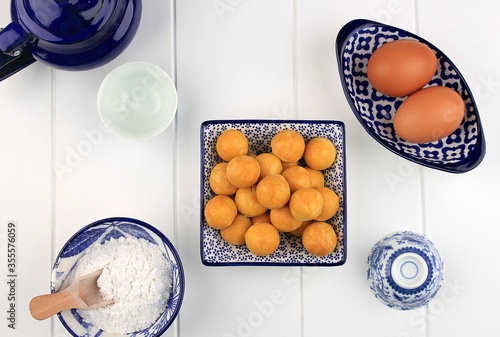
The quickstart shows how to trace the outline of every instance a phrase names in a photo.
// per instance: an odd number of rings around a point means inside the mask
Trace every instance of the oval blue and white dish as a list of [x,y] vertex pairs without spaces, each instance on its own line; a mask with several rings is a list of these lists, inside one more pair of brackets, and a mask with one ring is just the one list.
[[[200,247],[202,263],[208,266],[234,266],[253,265],[276,266],[336,266],[343,265],[346,260],[346,180],[345,157],[346,153],[344,124],[339,121],[304,120],[300,121],[292,120],[215,120],[202,122],[201,129],[201,215],[200,224],[201,230]],[[271,152],[270,142],[274,135],[282,130],[291,129],[300,133],[306,142],[312,138],[321,136],[330,139],[334,144],[337,150],[337,155],[335,161],[331,167],[322,171],[325,179],[325,186],[334,190],[339,197],[340,201],[339,211],[327,222],[333,226],[338,238],[338,243],[333,253],[323,257],[316,257],[307,252],[303,246],[300,238],[287,233],[280,233],[280,244],[275,252],[267,256],[258,256],[250,252],[245,245],[233,245],[226,242],[222,237],[219,230],[209,227],[205,221],[203,212],[206,204],[216,194],[210,189],[209,178],[213,167],[222,161],[216,150],[216,142],[221,133],[229,129],[237,129],[244,133],[249,141],[249,153],[258,154]]]
[[378,241],[373,247],[368,256],[367,265],[367,277],[370,287],[376,298],[391,308],[402,310],[417,309],[427,304],[440,290],[443,279],[444,264],[434,244],[424,236],[410,231],[401,231],[386,236]]
[[[470,88],[457,68],[449,58],[436,47],[424,39],[410,32],[392,26],[372,21],[359,19],[348,22],[339,32],[336,41],[336,51],[340,78],[346,98],[353,112],[366,131],[377,141],[387,149],[408,160],[430,168],[452,173],[462,173],[470,171],[479,165],[484,157],[486,149],[485,140],[478,110]],[[401,39],[409,39],[418,41],[427,45],[435,52],[438,60],[438,70],[427,86],[440,85],[450,87],[459,93],[464,101],[466,107],[466,111],[464,120],[457,130],[447,137],[434,142],[419,144],[412,143],[402,140],[395,132],[393,125],[393,118],[396,111],[405,98],[386,96],[375,90],[369,82],[367,76],[367,66],[369,58],[378,47],[385,43]]]
[[[57,257],[52,271],[51,292],[57,292],[67,287],[78,260],[85,254],[86,250],[95,245],[101,245],[112,238],[133,237],[146,240],[158,246],[170,264],[172,275],[172,290],[165,310],[151,327],[125,335],[132,337],[156,337],[162,335],[174,321],[180,309],[184,294],[185,286],[184,273],[181,260],[174,246],[163,233],[151,225],[136,219],[119,217],[120,218],[110,218],[97,221],[81,229],[72,237],[68,241],[61,250]],[[58,313],[58,317],[65,328],[73,337],[118,337],[123,335],[110,333],[84,321],[75,308]]]

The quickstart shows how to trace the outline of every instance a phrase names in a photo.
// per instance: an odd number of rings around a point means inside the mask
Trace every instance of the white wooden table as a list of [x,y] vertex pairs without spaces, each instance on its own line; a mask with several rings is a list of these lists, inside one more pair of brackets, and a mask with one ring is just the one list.
[[[0,335],[4,337],[69,337],[57,318],[40,322],[30,316],[27,305],[32,297],[48,291],[53,260],[68,238],[84,225],[113,215],[138,218],[159,228],[174,242],[182,258],[186,275],[186,293],[179,317],[164,336],[200,337],[267,336],[311,337],[332,336],[438,337],[447,336],[500,336],[500,271],[498,267],[500,226],[496,214],[499,204],[500,126],[500,67],[497,23],[500,1],[363,0],[353,1],[300,0],[144,0],[141,27],[129,48],[112,62],[100,68],[83,72],[58,71],[38,62],[0,84],[0,313]],[[326,268],[235,267],[213,268],[201,264],[199,246],[199,126],[204,120],[235,118],[270,119],[335,119],[346,124],[348,212],[348,258],[345,266]],[[340,85],[334,49],[337,31],[353,18],[365,18],[387,23],[416,33],[438,46],[451,58],[468,81],[478,105],[486,137],[488,153],[481,165],[469,173],[457,175],[424,168],[394,155],[375,142],[362,128],[348,107]],[[149,141],[128,141],[106,131],[97,115],[96,96],[100,82],[111,69],[127,61],[150,61],[165,69],[176,81],[180,102],[176,119],[166,132]],[[424,308],[403,312],[387,308],[375,299],[366,283],[366,257],[373,244],[385,234],[404,229],[422,233],[435,243],[445,261],[445,280],[437,298]],[[12,220],[17,226],[17,261],[15,330],[8,327],[7,226]],[[10,22],[8,0],[0,0],[0,27]]]

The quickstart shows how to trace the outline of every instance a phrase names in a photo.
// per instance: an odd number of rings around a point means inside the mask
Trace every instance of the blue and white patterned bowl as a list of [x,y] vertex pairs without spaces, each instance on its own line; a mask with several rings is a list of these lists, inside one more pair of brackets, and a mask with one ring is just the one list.
[[[479,165],[485,154],[486,146],[479,114],[474,98],[465,80],[456,67],[446,55],[433,45],[420,37],[409,32],[388,25],[366,20],[354,20],[346,24],[339,32],[336,41],[337,58],[340,76],[345,95],[356,117],[368,133],[383,146],[402,157],[427,167],[453,173],[463,173],[473,169]],[[383,95],[374,89],[369,82],[367,76],[367,67],[368,61],[373,52],[384,43],[401,39],[412,39],[426,44],[435,52],[438,59],[438,70],[428,85],[442,85],[452,88],[460,94],[465,102],[466,110],[465,119],[457,130],[447,137],[431,143],[415,144],[402,140],[395,132],[393,125],[393,116],[405,97],[391,97]]]
[[[155,323],[147,329],[125,335],[131,337],[156,337],[165,332],[175,319],[180,309],[183,298],[185,285],[183,267],[179,256],[174,246],[159,230],[148,224],[138,220],[129,218],[110,218],[97,221],[83,228],[70,238],[58,255],[53,268],[51,286],[52,293],[62,290],[67,286],[79,258],[84,255],[86,250],[94,245],[99,245],[112,238],[129,237],[142,238],[158,246],[164,253],[171,266],[172,274],[172,291],[165,310]],[[61,311],[58,316],[62,324],[73,337],[118,337],[123,335],[109,333],[83,321],[76,309]]]
[[[344,123],[337,121],[322,121],[258,120],[222,120],[218,121],[206,121],[201,126],[201,255],[202,263],[209,266],[262,265],[285,266],[336,266],[344,264],[346,260],[346,188],[345,165],[345,138]],[[275,252],[267,256],[261,257],[251,253],[246,246],[238,246],[227,243],[221,236],[219,231],[208,226],[204,220],[203,211],[207,202],[215,195],[209,184],[209,176],[214,166],[222,161],[216,151],[216,142],[221,133],[228,129],[237,129],[243,132],[249,140],[249,152],[257,154],[271,151],[270,143],[273,136],[278,132],[285,129],[291,129],[300,133],[306,141],[312,138],[321,136],[330,139],[335,144],[337,151],[337,157],[332,167],[323,171],[325,178],[325,186],[332,188],[340,197],[340,208],[336,215],[328,221],[333,226],[338,237],[338,244],[333,253],[324,257],[316,257],[308,253],[304,248],[299,238],[287,233],[281,233],[280,244]]]
[[376,243],[369,254],[367,262],[368,266],[367,277],[370,288],[377,298],[389,307],[402,310],[416,309],[425,305],[437,294],[442,285],[444,264],[434,244],[422,235],[409,231],[402,231],[386,236]]

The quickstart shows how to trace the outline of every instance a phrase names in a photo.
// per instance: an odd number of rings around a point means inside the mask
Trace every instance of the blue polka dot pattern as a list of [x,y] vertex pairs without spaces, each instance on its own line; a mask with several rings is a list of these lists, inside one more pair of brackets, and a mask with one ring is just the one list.
[[[201,256],[203,264],[212,266],[225,265],[243,265],[334,266],[344,264],[346,259],[346,190],[345,167],[345,140],[344,123],[336,121],[284,121],[262,120],[224,120],[220,121],[205,121],[201,127]],[[215,194],[211,189],[209,183],[209,176],[214,166],[222,161],[216,151],[216,142],[221,133],[229,129],[236,129],[242,131],[249,140],[249,152],[256,154],[271,152],[270,144],[273,136],[281,130],[290,129],[297,131],[303,136],[306,142],[315,137],[325,137],[333,141],[337,150],[337,157],[332,167],[323,171],[325,178],[325,186],[332,188],[340,197],[340,208],[336,215],[328,221],[333,226],[338,237],[338,243],[334,253],[324,257],[317,257],[310,254],[305,250],[299,238],[287,233],[281,233],[280,245],[275,252],[267,256],[262,257],[251,253],[246,246],[237,246],[229,244],[223,240],[219,231],[208,226],[204,220],[203,211],[206,204]]]

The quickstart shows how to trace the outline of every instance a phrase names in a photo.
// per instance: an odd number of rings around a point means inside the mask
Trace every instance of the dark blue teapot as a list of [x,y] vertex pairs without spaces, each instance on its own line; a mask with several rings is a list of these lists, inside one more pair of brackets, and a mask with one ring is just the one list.
[[55,68],[71,70],[85,70],[100,66],[108,62],[120,54],[130,43],[138,28],[142,10],[141,0],[12,0],[11,7],[12,22],[0,31],[0,80],[4,79],[36,61],[41,61]]

